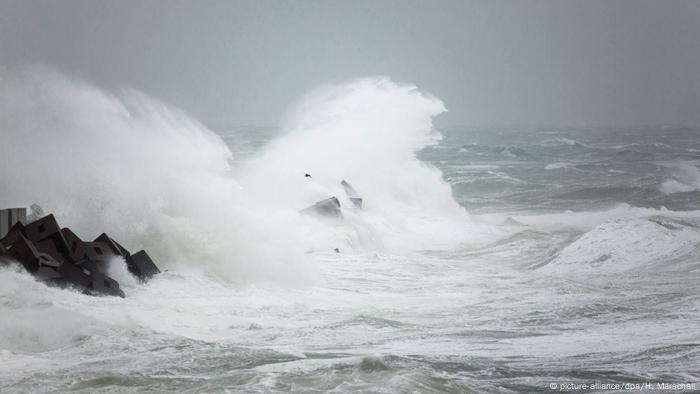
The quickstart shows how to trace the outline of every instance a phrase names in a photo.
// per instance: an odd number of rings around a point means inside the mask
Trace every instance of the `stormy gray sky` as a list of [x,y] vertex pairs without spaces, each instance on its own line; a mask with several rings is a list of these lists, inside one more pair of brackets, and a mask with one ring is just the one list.
[[0,0],[0,66],[10,70],[34,64],[49,65],[107,88],[132,87],[180,107],[210,125],[275,124],[293,100],[319,84],[371,75],[387,75],[396,81],[412,83],[442,99],[450,112],[440,119],[440,125],[624,125],[673,124],[700,125],[700,1],[596,1],[415,1],[411,0],[329,1],[97,1],[74,1]]

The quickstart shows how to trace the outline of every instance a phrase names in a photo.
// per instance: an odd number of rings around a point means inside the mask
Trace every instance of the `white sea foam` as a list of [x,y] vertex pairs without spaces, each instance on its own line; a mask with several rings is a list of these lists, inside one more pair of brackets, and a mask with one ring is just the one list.
[[563,146],[580,147],[591,148],[591,146],[585,144],[578,141],[574,139],[561,137],[558,137],[553,139],[548,139],[542,142],[542,146],[547,146],[545,147],[554,146]]
[[[446,110],[441,102],[409,85],[400,85],[383,78],[364,79],[318,89],[291,110],[282,128],[284,134],[236,171],[231,165],[232,153],[217,135],[180,111],[132,90],[113,95],[82,81],[69,79],[54,72],[36,69],[21,75],[1,79],[0,108],[4,137],[13,144],[3,144],[0,153],[4,163],[0,177],[0,206],[27,205],[36,201],[82,237],[92,238],[104,230],[131,249],[144,248],[165,268],[189,269],[193,267],[237,281],[260,280],[303,282],[314,276],[305,251],[388,247],[401,250],[443,247],[472,239],[485,232],[471,232],[467,214],[452,198],[451,190],[437,169],[416,159],[415,152],[441,139],[432,128],[432,118]],[[344,205],[345,222],[330,223],[299,215],[299,210],[319,200],[336,195]],[[343,178],[351,182],[364,199],[364,210],[353,210],[339,183]]]
[[[237,172],[236,178],[255,203],[273,209],[277,207],[302,208],[318,200],[332,196],[338,196],[344,206],[351,206],[339,184],[341,178],[349,181],[364,199],[363,211],[346,211],[346,222],[343,226],[329,225],[320,232],[316,227],[304,233],[312,242],[312,248],[328,248],[335,243],[348,247],[386,247],[402,250],[440,247],[477,238],[479,233],[470,231],[467,213],[453,199],[450,188],[436,168],[417,159],[415,155],[420,149],[436,143],[442,137],[432,129],[432,118],[445,111],[442,102],[419,91],[413,85],[399,85],[385,78],[367,78],[340,85],[323,87],[305,97],[290,113],[284,123],[282,136],[273,141],[257,156]],[[302,176],[306,173],[313,174],[311,179]]]
[[574,164],[571,163],[563,162],[552,162],[554,163],[550,163],[545,166],[545,170],[554,170],[566,168],[570,167]]
[[670,194],[695,191],[700,190],[700,170],[696,165],[696,163],[687,161],[678,161],[676,162],[664,164],[671,172],[671,178],[663,182],[660,186],[661,191],[666,194]]
[[82,81],[72,80],[48,70],[33,70],[19,76],[3,77],[0,83],[0,116],[2,120],[3,140],[13,142],[0,145],[3,164],[0,174],[0,206],[28,205],[34,201],[56,215],[61,224],[75,229],[79,236],[89,239],[105,231],[131,249],[146,248],[162,268],[193,267],[237,281],[253,279],[292,281],[306,280],[308,273],[302,247],[281,217],[252,209],[246,205],[239,186],[231,176],[230,151],[217,135],[183,113],[136,92],[126,90],[116,97]]
[[608,276],[613,273],[633,270],[637,271],[650,268],[655,272],[671,268],[673,262],[687,256],[699,246],[700,233],[695,228],[668,220],[663,221],[651,219],[631,218],[633,219],[619,219],[602,223],[586,233],[571,244],[567,245],[549,265],[545,266],[546,270],[560,271],[562,270],[579,275],[585,272]]
[[[239,168],[230,163],[231,153],[218,137],[188,116],[133,91],[112,96],[88,84],[38,70],[23,77],[3,78],[0,90],[0,130],[13,144],[0,145],[0,206],[38,202],[86,239],[105,230],[130,248],[145,247],[166,271],[145,284],[137,284],[119,259],[111,263],[109,273],[120,280],[128,298],[94,297],[46,286],[14,266],[0,269],[0,380],[13,390],[127,391],[142,387],[164,391],[220,391],[233,388],[251,392],[268,392],[297,386],[302,391],[371,391],[404,392],[420,386],[433,391],[486,391],[523,384],[523,390],[535,391],[549,383],[553,374],[571,380],[578,371],[601,369],[642,381],[657,372],[647,370],[653,363],[664,377],[691,376],[698,356],[684,344],[697,343],[697,248],[699,212],[619,205],[603,211],[543,211],[557,198],[543,192],[542,202],[527,197],[525,205],[512,204],[508,193],[482,194],[498,208],[501,197],[521,211],[471,216],[453,202],[450,189],[433,166],[417,161],[415,152],[440,138],[431,128],[432,118],[444,110],[441,102],[410,87],[376,77],[322,88],[292,110],[279,137]],[[489,181],[513,185],[518,196],[528,175],[516,170],[527,161],[475,163],[459,181],[488,170]],[[342,199],[345,219],[337,223],[299,214],[298,209],[332,194]],[[364,210],[352,210],[338,181],[347,179],[365,200]],[[537,156],[532,169],[573,159],[566,156],[542,160]],[[417,249],[455,246],[459,242],[460,249],[414,254]],[[339,246],[342,253],[307,253]],[[483,380],[496,368],[503,371],[500,378]],[[317,276],[314,286],[292,286]],[[554,145],[577,145],[566,139]]]
[[501,223],[509,217],[528,226],[547,231],[555,231],[568,228],[580,231],[588,231],[601,224],[617,220],[645,219],[661,215],[667,217],[680,219],[700,217],[700,211],[673,211],[663,207],[659,208],[636,207],[623,203],[606,210],[584,211],[569,211],[552,213],[507,215],[501,214],[494,214],[484,215],[478,218],[491,223]]

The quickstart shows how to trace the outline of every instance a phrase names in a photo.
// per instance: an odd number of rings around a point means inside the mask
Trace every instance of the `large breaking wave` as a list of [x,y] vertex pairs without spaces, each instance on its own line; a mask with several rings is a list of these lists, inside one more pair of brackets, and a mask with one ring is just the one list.
[[[432,130],[432,118],[445,110],[441,101],[420,92],[412,85],[400,85],[384,78],[364,79],[322,88],[307,96],[289,114],[279,137],[242,168],[232,168],[232,153],[217,134],[179,110],[130,89],[111,94],[85,82],[42,68],[3,78],[0,83],[0,114],[4,143],[1,148],[0,206],[25,206],[35,201],[57,215],[58,220],[88,239],[105,230],[131,248],[146,248],[165,268],[200,268],[229,279],[302,280],[313,276],[307,260],[307,252],[317,250],[376,248],[413,249],[436,247],[469,239],[466,214],[452,198],[450,186],[442,180],[440,171],[414,157],[418,150],[439,140],[440,135]],[[343,224],[329,223],[301,216],[298,211],[313,202],[333,195],[343,198],[340,179],[351,181],[365,199],[365,211],[346,210]],[[310,179],[303,176],[306,171],[314,176]]]

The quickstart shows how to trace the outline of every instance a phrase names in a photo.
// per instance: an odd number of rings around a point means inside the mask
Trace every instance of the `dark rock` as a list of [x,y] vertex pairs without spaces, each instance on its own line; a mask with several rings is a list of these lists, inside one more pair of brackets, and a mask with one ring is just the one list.
[[145,251],[140,251],[126,257],[127,269],[133,274],[143,281],[149,279],[156,274],[160,273],[160,271]]
[[333,217],[338,219],[342,218],[342,213],[340,209],[341,206],[339,200],[335,197],[330,197],[330,198],[320,201],[302,210],[301,213],[306,214],[315,214],[328,217]]

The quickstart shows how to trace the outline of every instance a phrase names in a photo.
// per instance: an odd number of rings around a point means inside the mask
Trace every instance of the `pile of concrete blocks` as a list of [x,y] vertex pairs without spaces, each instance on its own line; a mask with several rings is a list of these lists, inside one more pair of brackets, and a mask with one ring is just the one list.
[[[47,283],[64,287],[73,287],[87,294],[100,295],[125,296],[117,281],[107,275],[108,264],[115,258],[123,258],[129,271],[142,281],[146,281],[160,271],[144,250],[132,254],[118,243],[104,233],[92,241],[83,241],[68,228],[61,228],[52,214],[28,222],[25,208],[0,209],[0,262],[16,261],[23,265],[25,269],[38,279]],[[37,212],[33,207],[32,212]]]

